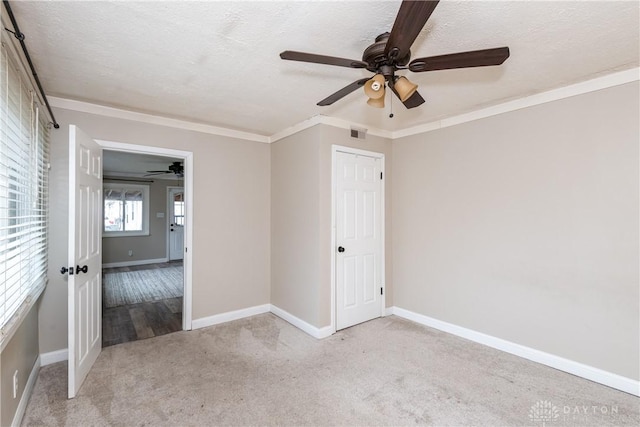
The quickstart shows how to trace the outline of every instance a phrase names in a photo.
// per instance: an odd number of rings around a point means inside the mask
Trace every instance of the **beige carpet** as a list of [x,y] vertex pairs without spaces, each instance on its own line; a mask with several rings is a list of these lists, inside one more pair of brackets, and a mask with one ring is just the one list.
[[297,425],[331,426],[336,425],[424,425],[551,426],[588,425],[593,426],[640,425],[640,399],[541,365],[394,317],[381,318],[340,332],[324,340],[315,340],[272,314],[266,314],[190,332],[179,332],[151,339],[112,346],[103,351],[77,397],[72,400],[66,400],[66,363],[57,363],[41,370],[22,425],[118,425],[122,426]]

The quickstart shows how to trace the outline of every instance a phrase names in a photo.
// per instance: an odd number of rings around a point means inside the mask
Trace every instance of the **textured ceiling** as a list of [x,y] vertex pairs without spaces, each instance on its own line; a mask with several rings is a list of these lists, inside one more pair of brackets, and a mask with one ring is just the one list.
[[639,66],[639,2],[589,1],[441,1],[413,46],[412,58],[509,45],[512,55],[502,66],[405,74],[418,85],[426,103],[410,111],[393,98],[394,119],[389,119],[389,96],[385,110],[368,107],[364,93],[358,90],[330,107],[318,107],[315,103],[351,82],[369,75],[368,71],[280,60],[279,53],[288,49],[357,59],[378,34],[391,29],[400,1],[289,1],[285,2],[207,1],[137,2],[69,1],[10,1],[41,80],[48,95],[84,101],[256,133],[268,136],[320,113],[383,130],[394,131],[585,80],[615,71]]

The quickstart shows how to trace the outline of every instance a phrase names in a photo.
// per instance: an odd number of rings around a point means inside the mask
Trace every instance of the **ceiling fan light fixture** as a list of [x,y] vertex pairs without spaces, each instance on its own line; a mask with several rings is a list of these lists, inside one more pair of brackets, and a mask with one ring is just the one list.
[[384,97],[376,98],[377,99],[372,98],[368,99],[367,104],[373,107],[378,108],[384,108],[385,104],[384,103]]
[[364,88],[365,94],[371,99],[379,99],[384,97],[385,93],[384,85],[385,81],[385,77],[381,74],[377,74],[365,83]]
[[399,96],[401,101],[404,102],[414,94],[417,90],[418,86],[411,82],[405,77],[401,76],[396,80],[394,84],[394,88],[397,92]]

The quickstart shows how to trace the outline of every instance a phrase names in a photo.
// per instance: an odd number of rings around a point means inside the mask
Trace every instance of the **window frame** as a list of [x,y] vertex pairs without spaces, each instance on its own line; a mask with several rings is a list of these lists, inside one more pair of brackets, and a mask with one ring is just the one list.
[[[0,181],[0,229],[0,281],[0,352],[5,348],[42,293],[48,281],[49,233],[49,195],[50,127],[34,85],[24,67],[23,59],[16,50],[12,40],[2,31],[0,94],[0,166],[3,166]],[[17,161],[21,164],[20,168],[12,166]],[[0,13],[4,25],[4,16]]]
[[[150,186],[143,184],[122,183],[108,182],[103,182],[103,207],[102,230],[102,236],[107,238],[118,237],[132,237],[149,236],[149,220]],[[107,231],[104,224],[106,212],[105,205],[107,193],[109,189],[134,190],[142,190],[142,230],[120,231]]]

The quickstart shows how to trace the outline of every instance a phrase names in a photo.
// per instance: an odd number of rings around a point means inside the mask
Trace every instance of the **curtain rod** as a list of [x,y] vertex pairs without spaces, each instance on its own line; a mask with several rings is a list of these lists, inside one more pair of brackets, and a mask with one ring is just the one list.
[[45,103],[52,120],[54,129],[58,129],[60,127],[56,120],[41,84],[27,49],[25,42],[24,43],[25,35],[20,30],[8,0],[3,0],[3,3],[8,13],[10,19],[14,28],[14,32],[5,27],[6,30],[14,35],[20,42],[21,46],[30,68],[40,93]]

